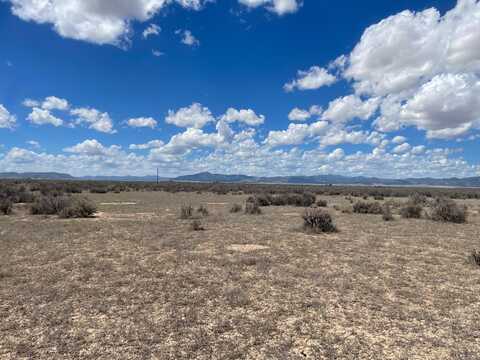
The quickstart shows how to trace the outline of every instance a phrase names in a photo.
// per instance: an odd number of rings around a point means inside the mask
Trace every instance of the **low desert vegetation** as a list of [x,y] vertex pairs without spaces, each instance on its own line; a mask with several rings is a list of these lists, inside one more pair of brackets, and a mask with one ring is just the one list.
[[471,252],[470,259],[473,264],[480,267],[480,251],[478,250],[474,250]]
[[465,223],[467,220],[467,216],[468,214],[466,206],[460,206],[454,201],[450,199],[442,198],[436,198],[433,203],[432,206],[430,217],[432,220],[437,221],[457,223]]
[[258,202],[254,201],[247,201],[245,204],[245,214],[250,215],[258,215],[262,214],[262,211]]
[[242,211],[243,209],[243,208],[240,204],[236,203],[232,205],[230,209],[230,213],[238,213]]
[[382,205],[378,202],[371,202],[357,201],[353,206],[353,211],[354,213],[363,214],[382,214],[383,212]]
[[320,200],[317,200],[316,205],[318,207],[327,207],[328,205],[328,204],[327,200],[322,199],[318,199]]
[[318,208],[307,208],[304,213],[302,217],[304,222],[303,227],[306,232],[313,233],[329,233],[338,231],[331,215],[326,211],[322,209]]
[[416,204],[413,202],[408,202],[400,209],[400,213],[403,218],[410,219],[420,219],[422,216],[423,211],[423,207],[420,205]]
[[96,205],[91,200],[86,197],[76,196],[69,196],[63,195],[59,196],[47,195],[42,195],[37,197],[30,207],[30,213],[33,215],[57,215],[63,218],[85,218],[93,216],[97,210]]
[[[458,208],[469,205],[469,223],[453,225],[445,221],[453,220],[450,200],[439,222],[399,219],[399,211],[410,200],[387,197],[391,190],[325,187],[307,191],[300,187],[261,187],[238,185],[247,192],[220,195],[208,191],[207,184],[175,184],[168,189],[196,189],[200,192],[148,192],[145,184],[109,187],[109,193],[91,193],[81,184],[82,195],[51,183],[43,185],[13,183],[7,192],[13,204],[14,216],[0,216],[0,359],[94,359],[98,358],[129,359],[381,359],[477,359],[480,348],[477,337],[480,314],[473,305],[479,291],[480,252],[478,248],[480,218],[478,200],[457,201]],[[353,214],[353,203],[374,201],[375,194],[385,196],[379,216]],[[95,220],[67,220],[56,218],[63,213],[73,217],[87,215],[89,206],[76,206],[84,193],[97,205],[100,212]],[[420,202],[425,219],[430,219],[440,191],[434,190]],[[309,207],[289,207],[305,204],[303,191],[328,202],[328,210],[315,202]],[[262,208],[255,199],[262,194],[269,202],[286,205]],[[30,206],[44,209],[38,212],[60,213],[47,217],[29,215]],[[236,189],[236,184],[209,184],[217,191]],[[437,337],[431,330],[441,325],[443,330]],[[392,214],[399,221],[384,223]],[[209,216],[202,216],[201,206],[208,210]],[[26,206],[18,201],[33,197]],[[186,218],[181,221],[181,204]],[[367,193],[370,201],[361,200]]]
[[12,214],[13,210],[13,202],[8,198],[0,198],[0,214],[3,215],[8,215]]
[[394,217],[392,213],[391,206],[388,204],[384,204],[382,207],[382,219],[385,221],[393,221],[394,219]]
[[69,197],[62,195],[58,196],[50,195],[42,195],[37,197],[33,203],[31,204],[30,211],[32,215],[58,215],[66,208],[70,205],[71,201]]
[[257,202],[261,207],[274,206],[290,206],[305,207],[309,207],[315,203],[316,197],[314,194],[306,192],[300,194],[296,193],[274,194],[275,195],[265,193],[256,195],[249,197],[248,202]]
[[97,208],[94,202],[90,200],[90,199],[86,197],[77,196],[75,197],[70,197],[67,206],[62,209],[58,214],[62,218],[86,218],[91,217],[97,212]]
[[197,209],[197,213],[200,214],[200,215],[205,217],[209,215],[209,213],[208,208],[204,205],[200,205]]
[[191,222],[190,227],[192,231],[204,231],[205,229],[202,224],[200,220],[196,219]]
[[183,219],[188,219],[192,218],[194,209],[193,208],[191,205],[182,205],[180,209],[180,218]]
[[[268,194],[272,195],[289,194],[299,194],[308,193],[323,196],[343,196],[359,198],[404,198],[412,196],[412,188],[397,187],[344,186],[338,185],[311,185],[277,184],[229,183],[194,183],[167,181],[158,183],[146,182],[82,181],[71,180],[0,180],[0,194],[4,188],[12,189],[17,193],[22,187],[27,195],[32,192],[40,192],[44,195],[56,193],[61,194],[75,194],[85,192],[97,194],[132,192],[164,192],[173,193],[184,192],[224,194]],[[419,188],[413,190],[421,197],[428,199],[439,197],[445,197],[453,199],[480,199],[480,189]]]

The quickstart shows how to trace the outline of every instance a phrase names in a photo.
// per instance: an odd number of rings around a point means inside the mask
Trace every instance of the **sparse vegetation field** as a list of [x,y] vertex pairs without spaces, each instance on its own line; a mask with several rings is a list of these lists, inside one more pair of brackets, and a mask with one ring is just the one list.
[[[433,359],[477,359],[480,352],[480,270],[477,251],[480,247],[480,203],[473,190],[443,189],[430,189],[431,195],[414,202],[411,195],[425,190],[411,189],[400,195],[380,188],[375,196],[357,188],[318,187],[298,188],[273,186],[250,191],[250,185],[208,184],[223,191],[203,189],[207,184],[181,184],[190,191],[154,191],[150,188],[135,189],[125,184],[70,184],[67,191],[64,183],[4,184],[0,196],[7,210],[0,214],[0,359]],[[404,217],[405,207],[420,203],[423,209],[420,218]],[[65,211],[45,211],[38,215],[31,209],[57,209],[59,203]],[[120,191],[102,191],[105,186],[125,187]],[[444,197],[456,198],[454,205]]]

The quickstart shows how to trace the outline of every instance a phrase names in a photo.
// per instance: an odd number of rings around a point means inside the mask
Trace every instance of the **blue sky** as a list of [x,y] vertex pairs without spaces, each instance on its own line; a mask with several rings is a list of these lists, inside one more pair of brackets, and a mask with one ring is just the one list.
[[203,171],[259,175],[317,174],[371,175],[384,177],[461,176],[480,175],[478,136],[480,125],[480,3],[475,0],[445,1],[348,1],[340,2],[305,0],[123,0],[107,2],[96,0],[11,0],[0,2],[0,142],[0,171],[57,171],[80,175],[142,175],[154,173],[157,166],[165,177]]

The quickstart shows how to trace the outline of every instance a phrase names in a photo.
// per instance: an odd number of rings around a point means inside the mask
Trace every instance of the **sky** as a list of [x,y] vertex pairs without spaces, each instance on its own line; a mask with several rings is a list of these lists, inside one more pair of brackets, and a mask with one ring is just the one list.
[[480,176],[480,2],[476,0],[376,0],[336,2],[321,0],[0,0],[0,172],[54,171],[78,175],[152,175],[158,170],[165,177],[204,172],[266,176],[335,174],[351,176],[374,176],[387,178]]

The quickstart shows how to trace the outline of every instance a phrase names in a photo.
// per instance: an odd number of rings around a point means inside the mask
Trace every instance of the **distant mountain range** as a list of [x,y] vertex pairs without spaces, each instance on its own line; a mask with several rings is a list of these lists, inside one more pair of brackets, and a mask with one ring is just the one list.
[[[196,174],[176,177],[177,178],[159,178],[160,181],[211,182],[236,183],[265,183],[288,184],[315,184],[324,185],[328,184],[337,185],[366,185],[373,186],[377,185],[394,186],[427,186],[460,187],[480,187],[480,177],[458,178],[417,178],[395,179],[387,179],[372,177],[350,177],[338,175],[293,176],[262,177],[258,177],[243,175],[233,175],[217,174],[206,172]],[[96,176],[74,177],[68,174],[51,172],[41,173],[25,173],[5,172],[0,174],[0,178],[5,179],[33,179],[56,180],[86,180],[109,181],[133,181],[153,182],[157,179],[155,175],[147,176]]]

